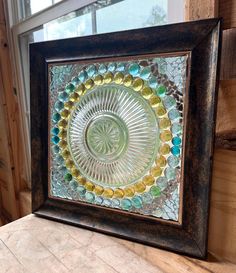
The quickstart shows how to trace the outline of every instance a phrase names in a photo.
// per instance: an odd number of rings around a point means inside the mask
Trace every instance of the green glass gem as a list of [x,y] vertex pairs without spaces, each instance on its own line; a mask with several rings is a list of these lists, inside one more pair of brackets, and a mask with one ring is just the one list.
[[121,202],[121,208],[125,210],[129,210],[132,206],[132,204],[130,200],[128,199],[122,199]]
[[159,96],[165,96],[166,91],[167,91],[165,86],[163,85],[159,86],[156,90],[156,94]]
[[91,202],[93,202],[95,198],[94,194],[90,192],[86,192],[85,195],[85,197],[86,201]]
[[142,207],[142,198],[139,196],[134,196],[131,201],[132,201],[132,205],[136,208],[138,208],[138,209]]
[[58,122],[59,121],[61,117],[59,113],[55,113],[52,117],[52,119],[54,122]]
[[55,110],[60,111],[64,108],[64,103],[61,101],[57,101],[54,106]]
[[70,181],[72,180],[72,175],[70,173],[66,173],[64,177],[65,180],[69,182]]
[[75,88],[74,84],[71,83],[67,85],[65,89],[66,92],[68,93],[72,93],[75,89]]
[[157,186],[153,186],[150,188],[150,192],[153,197],[159,197],[161,195],[161,191],[159,187]]

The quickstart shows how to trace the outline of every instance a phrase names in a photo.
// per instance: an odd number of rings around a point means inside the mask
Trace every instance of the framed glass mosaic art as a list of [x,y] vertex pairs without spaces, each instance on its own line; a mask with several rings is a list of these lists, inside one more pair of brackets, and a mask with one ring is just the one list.
[[32,44],[30,48],[31,74],[31,100],[33,212],[38,215],[144,243],[203,258],[206,254],[209,193],[216,101],[218,49],[220,42],[219,19],[211,19],[202,21],[157,27]]

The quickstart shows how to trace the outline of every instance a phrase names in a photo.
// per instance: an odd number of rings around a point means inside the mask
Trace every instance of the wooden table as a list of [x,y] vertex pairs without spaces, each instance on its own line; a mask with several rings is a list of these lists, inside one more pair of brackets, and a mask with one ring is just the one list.
[[187,272],[196,273],[232,273],[236,273],[236,265],[225,262],[220,262],[214,257],[210,255],[207,262],[189,258],[158,249],[104,235],[79,228],[47,220],[32,215],[30,215],[0,228],[0,273],[8,272],[9,273],[28,272],[32,273],[43,272],[55,273],[53,272],[104,273],[157,273],[161,272],[170,273],[183,273]]

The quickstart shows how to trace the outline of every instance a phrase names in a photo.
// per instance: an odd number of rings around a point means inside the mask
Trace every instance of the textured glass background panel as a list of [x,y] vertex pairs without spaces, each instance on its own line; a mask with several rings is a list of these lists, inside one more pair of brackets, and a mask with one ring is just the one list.
[[51,141],[49,149],[50,165],[50,196],[89,203],[169,220],[178,221],[179,217],[180,191],[182,158],[184,94],[186,79],[187,55],[176,56],[145,58],[125,60],[116,60],[112,62],[100,61],[88,64],[76,63],[49,65],[49,72],[50,84],[49,88],[50,116],[49,124]]

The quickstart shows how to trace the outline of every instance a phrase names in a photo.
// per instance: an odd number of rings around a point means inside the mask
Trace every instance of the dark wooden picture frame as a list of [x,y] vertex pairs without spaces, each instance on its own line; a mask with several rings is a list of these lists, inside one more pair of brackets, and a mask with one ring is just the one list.
[[[32,210],[37,215],[48,218],[116,236],[200,258],[205,258],[207,254],[207,240],[209,199],[214,138],[216,106],[219,71],[219,54],[221,39],[220,19],[210,19],[198,21],[112,33],[31,44],[30,49],[31,104],[31,138],[32,160]],[[86,60],[100,58],[113,58],[119,56],[131,56],[170,53],[174,52],[189,52],[191,58],[189,70],[189,80],[187,88],[188,97],[186,115],[185,132],[185,142],[183,160],[184,164],[183,177],[182,223],[178,225],[133,214],[118,212],[108,213],[107,209],[89,204],[66,202],[48,197],[48,70],[48,64],[56,61],[61,62],[77,60]]]

